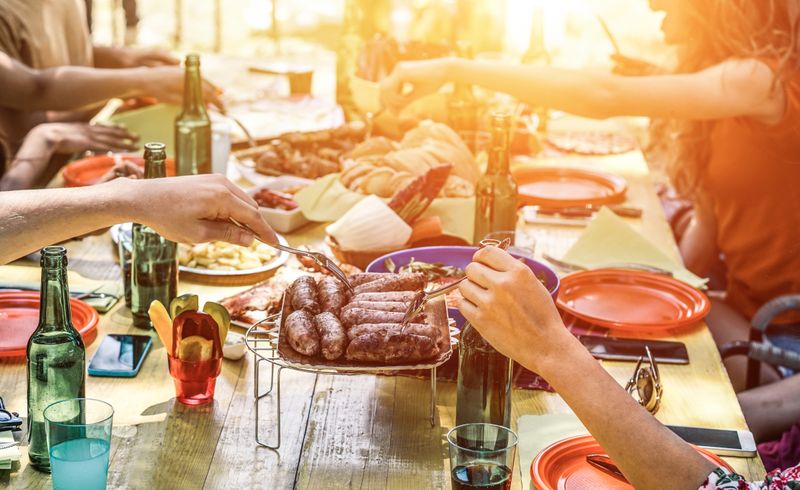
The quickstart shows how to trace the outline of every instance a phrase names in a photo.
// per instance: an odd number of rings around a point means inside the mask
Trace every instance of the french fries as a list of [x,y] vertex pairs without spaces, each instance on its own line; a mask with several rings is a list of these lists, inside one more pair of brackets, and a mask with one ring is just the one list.
[[192,245],[181,244],[179,248],[179,263],[184,266],[195,268],[205,268],[211,270],[249,270],[259,268],[273,260],[277,255],[276,251],[268,245],[256,240],[248,248],[219,241]]

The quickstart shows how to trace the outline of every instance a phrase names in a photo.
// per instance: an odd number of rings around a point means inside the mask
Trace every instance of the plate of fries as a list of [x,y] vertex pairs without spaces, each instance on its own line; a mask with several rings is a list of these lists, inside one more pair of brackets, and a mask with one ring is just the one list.
[[[262,242],[255,240],[248,248],[219,241],[196,244],[179,244],[178,251],[179,271],[189,279],[205,282],[204,279],[213,281],[217,278],[228,285],[248,284],[263,279],[285,264],[289,257],[288,253],[277,250]],[[120,235],[125,234],[129,238],[131,233],[131,223],[125,223],[111,228],[110,232],[112,239],[115,243],[119,242]],[[279,242],[284,245],[289,245],[282,235],[277,235]]]

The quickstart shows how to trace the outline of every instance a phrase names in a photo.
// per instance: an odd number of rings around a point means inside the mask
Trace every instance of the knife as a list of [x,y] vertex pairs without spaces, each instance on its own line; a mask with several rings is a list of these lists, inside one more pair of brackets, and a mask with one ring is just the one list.
[[[556,215],[566,217],[587,218],[591,217],[604,206],[591,205],[585,206],[553,207],[533,206],[538,214],[547,215]],[[643,213],[642,209],[637,207],[617,205],[604,205],[611,211],[618,216],[630,218],[640,218]]]
[[612,476],[626,483],[629,483],[625,476],[613,462],[608,455],[600,454],[588,454],[586,458],[587,463],[603,472]]

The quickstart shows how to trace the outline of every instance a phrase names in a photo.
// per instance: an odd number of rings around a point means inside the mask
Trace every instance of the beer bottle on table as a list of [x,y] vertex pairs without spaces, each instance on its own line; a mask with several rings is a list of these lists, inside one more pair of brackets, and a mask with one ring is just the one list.
[[460,335],[459,348],[459,367],[457,383],[456,425],[471,423],[488,423],[510,427],[512,378],[513,364],[511,359],[501,354],[490,345],[471,324],[467,323]]
[[[453,92],[448,99],[447,107],[448,111],[448,123],[453,130],[464,140],[473,152],[476,150],[476,133],[479,128],[479,107],[473,92],[473,85],[462,83],[454,83]],[[456,50],[457,54],[460,58],[469,59],[473,59],[471,44],[466,41],[459,41],[456,45]]]
[[187,54],[185,61],[185,69],[183,109],[175,121],[176,166],[178,175],[189,175],[211,173],[212,167],[212,131],[211,122],[205,107],[203,96],[203,82],[200,71],[200,59],[198,54]]
[[476,186],[476,202],[474,228],[474,244],[479,244],[490,232],[505,231],[512,231],[516,229],[517,215],[517,185],[510,172],[510,161],[509,152],[511,117],[506,114],[494,113],[491,118],[491,139],[489,156],[486,173],[481,177]]
[[67,260],[65,247],[47,247],[41,250],[41,291],[39,324],[28,341],[26,350],[27,362],[28,451],[31,465],[38,470],[49,472],[50,468],[48,448],[43,411],[49,404],[68,399],[85,397],[85,348],[81,336],[72,324],[67,274]]
[[[177,244],[164,238],[151,228],[135,222],[132,228],[131,273],[131,308],[134,326],[141,328],[151,328],[148,310],[152,301],[158,300],[166,306],[177,296],[178,269],[177,254]],[[145,179],[166,177],[165,165],[166,153],[164,143],[146,143],[144,152],[145,166]]]

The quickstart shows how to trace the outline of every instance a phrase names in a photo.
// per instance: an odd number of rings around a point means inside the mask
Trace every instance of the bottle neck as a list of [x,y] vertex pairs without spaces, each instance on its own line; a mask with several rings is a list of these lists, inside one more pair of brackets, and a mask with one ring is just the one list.
[[487,174],[508,174],[510,166],[509,145],[509,136],[508,131],[493,129],[492,140],[487,167]]
[[184,90],[183,109],[184,113],[199,114],[205,114],[205,108],[203,100],[202,83],[199,66],[187,66],[185,73],[185,85]]
[[37,329],[50,331],[65,330],[70,330],[71,316],[66,264],[64,258],[56,257],[45,257],[41,277],[41,293],[39,325]]

